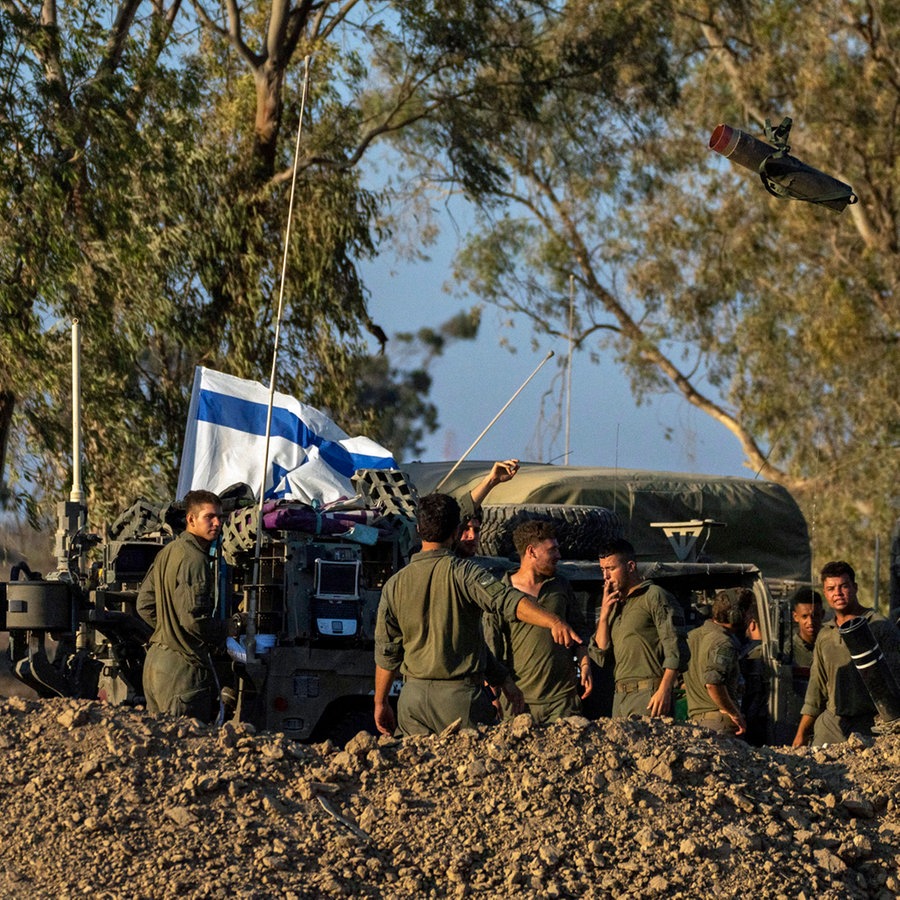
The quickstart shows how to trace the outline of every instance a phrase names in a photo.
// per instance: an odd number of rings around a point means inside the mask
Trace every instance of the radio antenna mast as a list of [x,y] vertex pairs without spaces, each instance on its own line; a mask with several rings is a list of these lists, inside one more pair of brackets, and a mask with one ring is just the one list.
[[259,492],[253,570],[247,613],[247,658],[255,657],[256,647],[260,560],[262,539],[264,498],[269,466],[269,458],[279,344],[284,302],[285,283],[297,178],[297,168],[305,107],[308,94],[310,63],[310,58],[308,54],[305,58],[305,69],[295,146],[289,205],[285,235],[271,367],[266,425],[265,455]]

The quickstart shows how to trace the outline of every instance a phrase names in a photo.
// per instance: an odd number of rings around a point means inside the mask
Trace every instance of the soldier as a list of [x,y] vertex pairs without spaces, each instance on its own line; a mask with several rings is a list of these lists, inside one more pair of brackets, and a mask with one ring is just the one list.
[[793,660],[795,666],[809,668],[812,663],[815,642],[823,624],[824,612],[822,596],[816,591],[810,588],[799,588],[792,597],[792,617],[796,627],[793,632],[792,638]]
[[672,714],[672,692],[679,674],[688,664],[688,650],[684,637],[685,625],[683,611],[672,595],[638,574],[634,548],[627,540],[618,539],[600,553],[600,566],[605,579],[604,590],[596,632],[589,649],[591,656],[602,667],[611,648],[614,658],[615,693],[612,712],[613,716],[644,715],[659,716]]
[[741,707],[746,723],[746,741],[754,746],[763,746],[768,738],[769,702],[770,682],[762,648],[762,633],[759,621],[759,613],[757,599],[748,591],[750,597],[745,617],[745,642],[739,653],[739,667],[744,683],[744,689]]
[[713,601],[711,618],[688,634],[690,661],[684,680],[690,723],[707,727],[721,734],[737,736],[746,733],[746,722],[740,708],[743,686],[739,665],[740,647],[738,635],[743,629],[748,609],[753,599],[752,591],[741,589],[718,592]]
[[216,679],[209,652],[225,641],[227,622],[214,617],[215,588],[211,548],[220,535],[223,519],[222,507],[217,495],[208,491],[190,491],[184,498],[186,509],[186,530],[158,553],[140,588],[137,604],[138,614],[154,628],[143,671],[143,685],[148,711],[193,717],[205,722],[213,721],[216,710]]
[[495,462],[489,474],[460,502],[461,514],[460,534],[455,547],[458,556],[469,559],[479,553],[479,537],[481,529],[481,505],[495,485],[510,481],[518,472],[519,462],[516,458],[508,460]]
[[[517,458],[494,462],[490,471],[476,487],[460,501],[461,519],[459,534],[454,546],[456,554],[462,558],[472,558],[480,553],[481,505],[494,487],[515,477],[519,467]],[[525,710],[525,699],[507,668],[489,652],[485,667],[486,684],[484,689],[489,693],[498,716],[519,714]],[[505,699],[500,701],[501,692]]]
[[900,677],[900,632],[897,627],[872,609],[863,607],[858,601],[858,589],[853,568],[843,560],[826,563],[821,572],[824,596],[834,613],[834,619],[823,626],[815,642],[809,684],[801,713],[801,719],[792,746],[800,747],[812,740],[813,745],[844,742],[854,732],[870,734],[877,710],[862,680],[840,635],[839,627],[857,616],[864,616],[868,621],[870,629],[895,677]]
[[822,596],[811,588],[806,587],[797,589],[791,599],[794,626],[791,637],[792,655],[792,686],[793,692],[790,717],[791,733],[795,733],[801,717],[801,711],[809,685],[815,642],[823,624],[824,612]]
[[[446,494],[431,494],[419,500],[418,525],[423,548],[384,584],[378,610],[375,644],[375,722],[380,732],[390,734],[398,724],[401,735],[438,733],[459,718],[464,729],[494,722],[494,710],[482,690],[487,649],[481,627],[482,612],[499,612],[509,621],[516,619],[549,629],[555,642],[572,648],[581,638],[561,617],[542,608],[522,592],[506,586],[485,569],[453,553],[459,525],[459,504]],[[404,679],[396,719],[389,701],[389,691],[399,671]]]
[[[535,722],[542,723],[581,713],[581,700],[591,693],[592,685],[589,658],[584,644],[577,644],[575,653],[554,641],[546,629],[517,620],[510,623],[495,613],[484,616],[485,638],[492,653],[511,673]],[[541,607],[570,622],[580,633],[583,629],[571,587],[565,579],[555,574],[560,553],[554,525],[546,521],[530,520],[519,525],[514,532],[513,539],[520,558],[520,568],[503,576],[503,582],[534,598]],[[574,661],[577,657],[582,691],[580,697],[576,682]],[[508,705],[504,703],[504,711],[509,712]]]

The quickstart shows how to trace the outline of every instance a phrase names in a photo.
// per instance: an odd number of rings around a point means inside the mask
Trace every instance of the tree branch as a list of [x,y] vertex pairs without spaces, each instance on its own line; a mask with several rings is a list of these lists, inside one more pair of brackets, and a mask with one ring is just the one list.
[[353,8],[358,5],[359,0],[345,0],[336,14],[330,18],[325,28],[320,31],[322,21],[324,20],[324,12],[329,3],[323,3],[318,12],[311,33],[319,39],[324,40],[329,37],[338,25],[342,23]]
[[227,38],[237,51],[246,61],[254,72],[264,63],[264,57],[253,52],[243,41],[240,8],[235,0],[226,0],[226,5],[229,21],[229,27],[225,28],[216,23],[208,14],[200,0],[191,0],[192,5],[202,25],[222,37]]
[[97,72],[98,76],[115,71],[120,64],[126,41],[138,9],[141,5],[140,0],[127,0],[120,6],[107,40],[106,50],[98,65]]
[[[273,66],[277,68],[283,68],[290,59],[290,54],[284,46],[284,40],[288,25],[292,0],[272,0],[265,43],[267,60]],[[229,0],[229,8],[236,5],[233,0]]]
[[36,21],[30,8],[23,0],[0,0],[2,2],[2,6],[17,13],[22,16],[33,22]]
[[619,300],[602,285],[591,263],[591,257],[576,223],[569,213],[566,203],[557,196],[548,182],[540,178],[534,169],[525,167],[522,160],[507,156],[506,161],[522,177],[528,180],[547,201],[555,214],[551,216],[529,197],[513,192],[499,192],[501,196],[520,204],[533,214],[546,229],[573,248],[575,260],[580,270],[584,286],[617,321],[620,332],[630,345],[639,349],[640,357],[662,374],[687,401],[722,425],[737,438],[747,459],[748,466],[766,478],[784,485],[790,489],[800,490],[808,485],[808,480],[795,478],[769,463],[767,456],[750,433],[734,415],[697,389],[694,384],[644,331]]

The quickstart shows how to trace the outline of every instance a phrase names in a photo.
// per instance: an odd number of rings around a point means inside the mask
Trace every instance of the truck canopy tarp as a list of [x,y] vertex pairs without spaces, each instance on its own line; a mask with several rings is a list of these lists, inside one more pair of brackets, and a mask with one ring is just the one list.
[[[810,539],[806,521],[795,500],[784,487],[770,482],[737,477],[591,467],[577,467],[523,462],[515,478],[492,489],[484,505],[545,504],[587,505],[611,508],[620,518],[627,538],[635,545],[639,561],[674,559],[674,553],[662,529],[649,527],[652,522],[677,522],[695,519],[710,519],[725,523],[725,527],[713,528],[703,556],[717,562],[749,563],[757,566],[766,577],[808,582],[811,569]],[[456,470],[440,490],[458,498],[475,488],[489,471],[493,462],[466,460]],[[435,490],[454,464],[447,462],[414,462],[401,466],[421,496]]]

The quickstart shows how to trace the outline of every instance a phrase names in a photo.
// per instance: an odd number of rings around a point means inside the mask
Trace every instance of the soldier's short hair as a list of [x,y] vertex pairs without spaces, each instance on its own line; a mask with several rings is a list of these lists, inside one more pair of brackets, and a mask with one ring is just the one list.
[[751,590],[744,588],[737,588],[720,591],[715,595],[712,605],[712,617],[714,621],[736,627],[743,623],[747,612],[754,600],[754,595]]
[[208,505],[212,505],[221,507],[221,501],[218,495],[211,491],[205,490],[192,490],[187,493],[184,498],[186,516],[196,512],[202,507]]
[[420,538],[424,541],[433,542],[443,542],[456,533],[460,523],[460,507],[456,500],[447,494],[437,493],[431,493],[419,499],[417,514],[417,525]]
[[749,623],[751,621],[760,622],[759,614],[759,610],[757,598],[753,596],[751,601],[747,606],[745,613],[745,622]]
[[536,519],[531,519],[523,522],[515,528],[513,535],[513,543],[520,558],[523,558],[528,547],[556,537],[556,529],[552,522]]
[[621,538],[616,538],[611,540],[601,547],[599,551],[598,557],[602,559],[613,556],[620,556],[627,561],[636,561],[636,552],[634,547],[628,540]]
[[821,569],[820,576],[823,582],[828,578],[839,578],[847,575],[852,583],[856,582],[854,570],[850,564],[841,560],[827,562]]
[[823,606],[823,599],[820,593],[809,587],[801,587],[796,590],[791,598],[791,608],[795,611],[799,605],[811,605],[821,607]]

